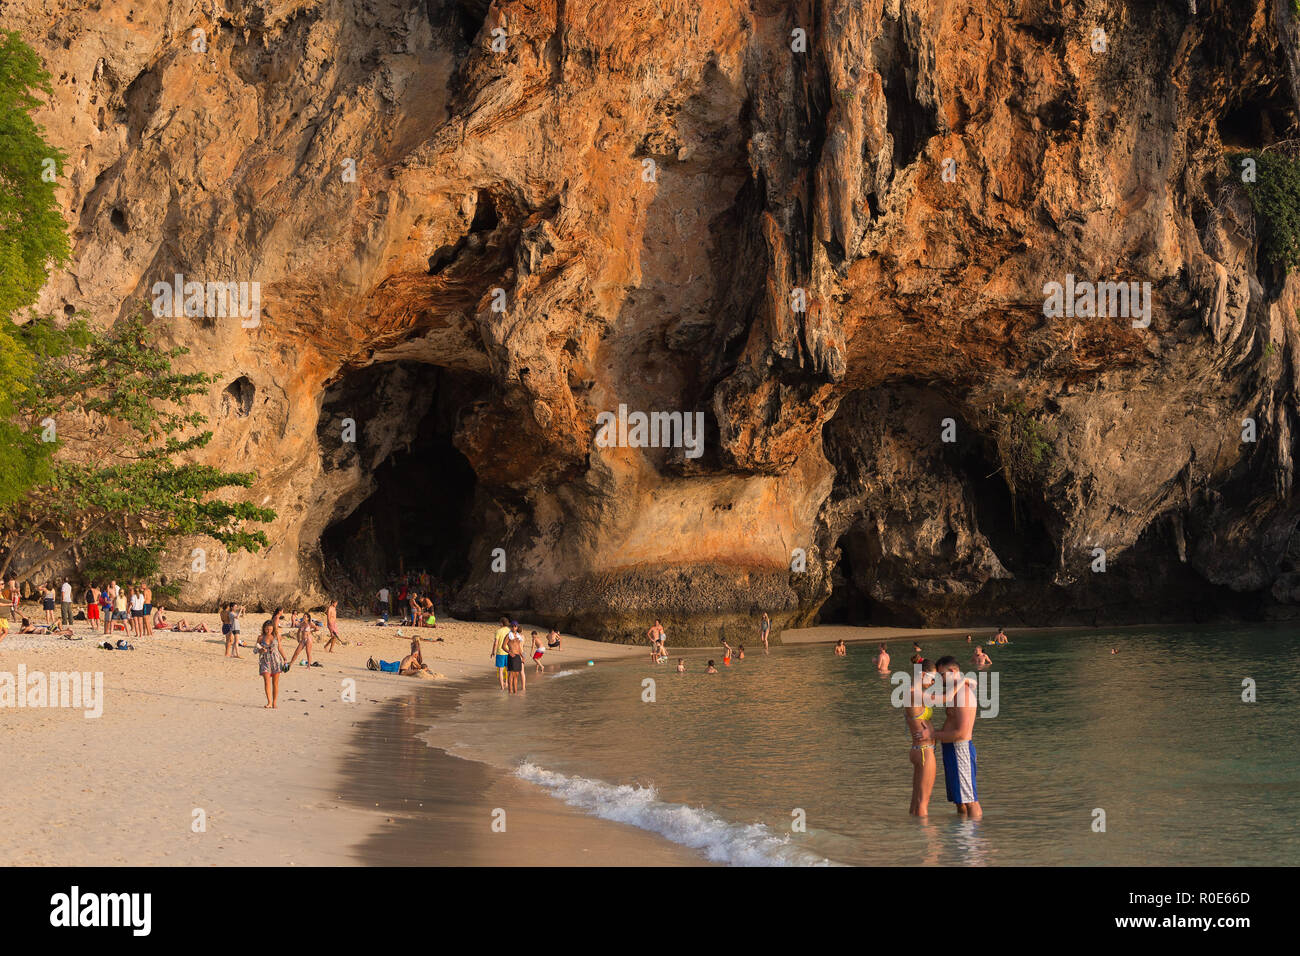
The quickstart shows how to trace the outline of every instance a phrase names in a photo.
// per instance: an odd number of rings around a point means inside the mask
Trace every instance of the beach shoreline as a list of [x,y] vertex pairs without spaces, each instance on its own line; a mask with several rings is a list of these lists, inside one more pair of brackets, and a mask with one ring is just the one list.
[[[430,755],[426,764],[440,766],[442,798],[459,809],[422,835],[409,808],[385,799],[371,800],[358,766],[378,781],[393,773],[392,755],[373,748],[374,728],[401,724],[393,715],[449,705],[470,682],[494,680],[488,652],[493,624],[447,620],[420,632],[423,655],[439,679],[425,680],[366,670],[366,658],[401,659],[413,629],[342,618],[338,630],[349,645],[327,654],[318,636],[314,652],[322,667],[295,667],[281,678],[280,707],[269,712],[252,647],[241,648],[241,660],[226,659],[216,614],[184,614],[189,623],[206,623],[209,633],[163,632],[135,640],[135,651],[104,651],[84,620],[74,627],[79,640],[11,633],[0,643],[0,672],[32,680],[55,673],[102,674],[102,714],[87,718],[89,708],[0,706],[7,736],[6,785],[0,793],[0,861],[8,865],[317,865],[459,863],[612,864],[701,862],[692,854],[631,828],[581,815],[529,784],[459,757]],[[570,665],[640,654],[643,650],[565,637],[563,650],[547,652],[546,661]],[[490,813],[503,801],[512,820],[504,835],[491,829]],[[392,744],[411,762],[414,747],[431,749],[412,732]],[[244,643],[254,643],[262,615],[247,615]],[[355,702],[342,700],[347,680],[355,683]],[[284,635],[286,658],[297,643]],[[556,853],[557,839],[573,852]]]

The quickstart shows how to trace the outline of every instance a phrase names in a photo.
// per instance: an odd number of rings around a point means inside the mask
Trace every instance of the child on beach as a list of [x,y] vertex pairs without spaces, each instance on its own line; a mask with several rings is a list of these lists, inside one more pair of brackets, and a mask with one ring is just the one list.
[[724,649],[723,666],[730,666],[732,654],[732,650],[727,641],[724,638],[721,643]]
[[534,630],[531,633],[533,652],[532,658],[536,666],[536,673],[544,672],[545,668],[541,661],[546,648],[538,632]]
[[677,665],[677,673],[685,673],[686,669],[684,659],[679,658]]
[[561,634],[553,627],[547,637],[547,645],[548,649],[561,649]]

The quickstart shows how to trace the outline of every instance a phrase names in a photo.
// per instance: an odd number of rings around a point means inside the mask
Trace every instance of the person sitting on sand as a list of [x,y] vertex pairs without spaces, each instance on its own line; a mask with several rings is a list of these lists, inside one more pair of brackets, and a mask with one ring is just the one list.
[[547,637],[547,649],[561,649],[561,634],[553,627]]
[[887,651],[885,643],[881,642],[878,647],[878,652],[874,659],[878,673],[888,673],[890,664],[890,656]]
[[44,633],[45,627],[39,627],[35,625],[26,617],[22,617],[20,627],[18,633],[23,634],[31,634]]
[[716,667],[714,660],[710,659],[708,662],[706,670],[706,674],[715,674],[719,673]]
[[833,650],[834,656],[847,657],[847,649],[845,641],[842,639],[835,644]]
[[420,671],[427,671],[428,667],[423,661],[420,646],[420,640],[418,635],[413,635],[411,641],[410,653],[402,659],[399,669],[399,673],[406,676],[413,676]]
[[154,610],[152,618],[152,625],[154,630],[168,630],[169,626],[165,614],[165,607],[159,605]]
[[685,673],[686,669],[684,659],[679,658],[677,665],[677,673]]

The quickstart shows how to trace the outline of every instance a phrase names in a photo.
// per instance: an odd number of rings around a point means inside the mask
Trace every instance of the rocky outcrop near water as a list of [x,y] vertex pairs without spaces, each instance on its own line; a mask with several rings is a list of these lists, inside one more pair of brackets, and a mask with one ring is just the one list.
[[1260,258],[1257,227],[1234,155],[1295,136],[1300,34],[1290,0],[1150,0],[1140,3],[1045,0],[624,0],[244,0],[83,3],[5,3],[0,20],[39,49],[56,89],[40,120],[70,161],[62,192],[76,256],[46,287],[41,307],[108,322],[153,299],[157,282],[258,283],[256,308],[163,317],[155,325],[223,383],[199,409],[211,419],[214,461],[260,473],[249,497],[278,511],[264,552],[170,556],[184,604],[316,602],[342,578],[364,584],[386,564],[429,567],[450,584],[457,614],[527,613],[594,637],[627,641],[661,616],[676,643],[751,632],[762,609],[780,626],[813,622],[1013,625],[1291,617],[1300,602],[1300,552],[1293,455],[1300,348],[1297,283]]

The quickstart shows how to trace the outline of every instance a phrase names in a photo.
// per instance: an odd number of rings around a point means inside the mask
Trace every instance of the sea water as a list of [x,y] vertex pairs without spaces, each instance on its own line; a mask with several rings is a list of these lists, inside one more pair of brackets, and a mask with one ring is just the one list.
[[[903,715],[891,702],[892,683],[872,665],[875,643],[849,644],[848,657],[836,657],[829,644],[747,649],[747,658],[723,668],[720,650],[670,649],[669,665],[642,660],[553,665],[545,676],[529,675],[526,695],[503,695],[493,677],[462,697],[459,709],[438,723],[430,736],[460,755],[497,765],[589,814],[651,831],[716,862],[741,865],[1009,865],[1248,865],[1300,863],[1300,637],[1294,628],[1273,626],[1016,633],[1010,645],[986,647],[998,676],[997,716],[975,722],[981,822],[962,821],[945,798],[943,768],[939,766],[927,820],[908,816],[912,769]],[[925,639],[924,656],[954,655],[969,672],[973,647],[960,638]],[[894,671],[909,668],[911,641],[891,641]],[[687,673],[675,673],[677,657],[686,657]],[[704,673],[710,656],[722,672]]]

